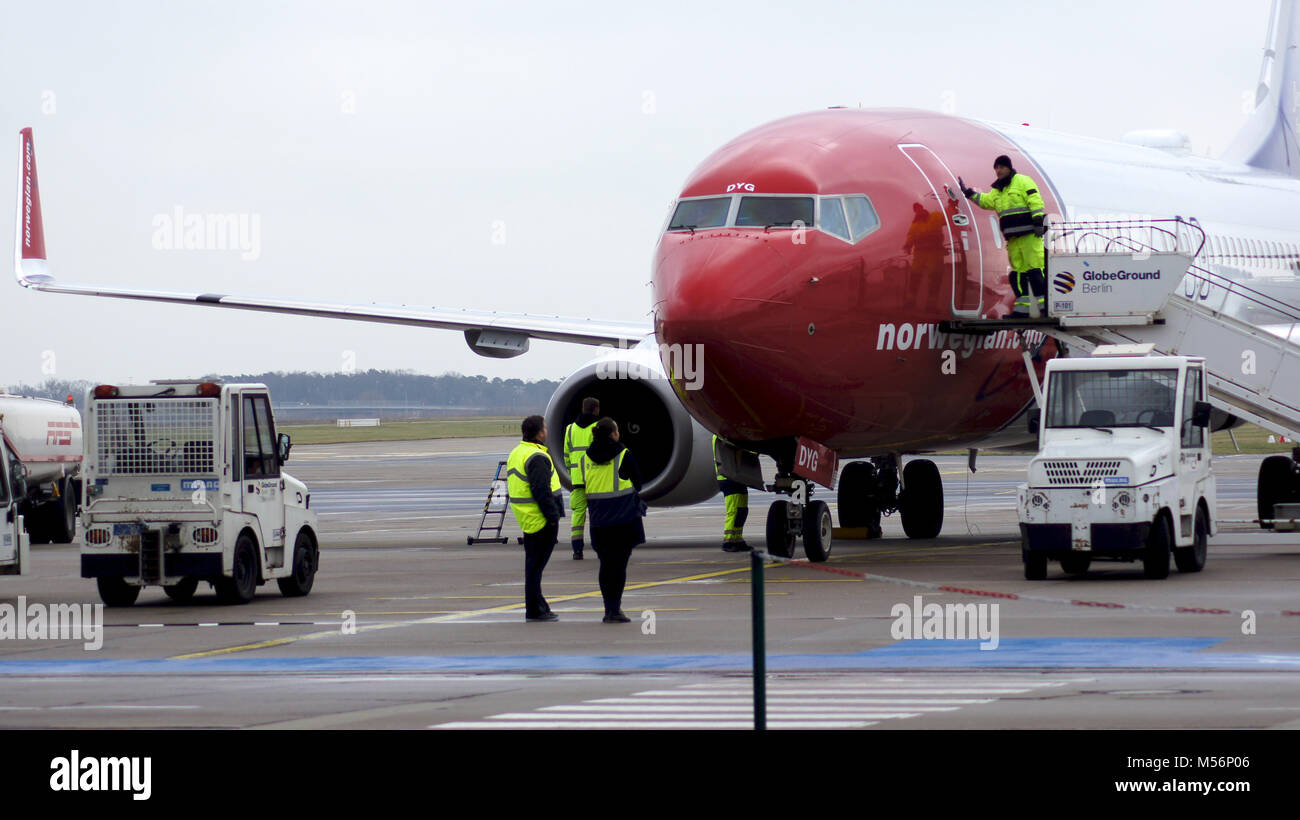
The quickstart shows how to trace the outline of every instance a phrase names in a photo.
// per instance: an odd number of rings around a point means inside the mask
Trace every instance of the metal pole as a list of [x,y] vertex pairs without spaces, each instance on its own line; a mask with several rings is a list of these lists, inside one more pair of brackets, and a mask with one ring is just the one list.
[[766,665],[765,660],[764,573],[763,561],[758,550],[751,552],[752,643],[753,649],[754,723],[754,730],[766,730],[765,690]]

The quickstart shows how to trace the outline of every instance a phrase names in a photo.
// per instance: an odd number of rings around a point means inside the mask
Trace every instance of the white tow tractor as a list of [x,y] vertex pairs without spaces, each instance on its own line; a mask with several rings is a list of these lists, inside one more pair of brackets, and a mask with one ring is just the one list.
[[1199,572],[1205,564],[1208,538],[1215,530],[1216,496],[1208,428],[1211,408],[1206,399],[1205,360],[1193,356],[1149,356],[1150,345],[1103,345],[1087,358],[1056,358],[1047,364],[1042,411],[1030,413],[1029,428],[1039,434],[1039,451],[1029,464],[1028,482],[1019,488],[1018,501],[1025,578],[1035,580],[1046,578],[1049,561],[1059,561],[1066,574],[1085,573],[1094,559],[1141,561],[1147,578],[1167,578],[1171,557],[1181,572]]
[[317,524],[306,485],[281,470],[291,451],[288,434],[276,435],[268,390],[262,384],[224,384],[212,381],[160,381],[140,386],[100,385],[86,392],[82,576],[96,579],[101,598],[109,606],[131,606],[144,586],[161,585],[168,596],[179,603],[191,599],[200,581],[210,582],[223,602],[244,603],[252,599],[259,584],[274,579],[286,597],[309,594],[318,564]]

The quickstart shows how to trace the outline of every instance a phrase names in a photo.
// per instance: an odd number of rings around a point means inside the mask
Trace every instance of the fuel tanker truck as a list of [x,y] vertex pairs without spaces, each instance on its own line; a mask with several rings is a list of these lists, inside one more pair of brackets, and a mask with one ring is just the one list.
[[21,563],[23,543],[70,543],[73,539],[80,494],[80,475],[82,459],[82,431],[80,415],[73,405],[53,400],[0,394],[0,509],[4,514],[4,524],[0,532],[0,574],[18,574],[26,569]]

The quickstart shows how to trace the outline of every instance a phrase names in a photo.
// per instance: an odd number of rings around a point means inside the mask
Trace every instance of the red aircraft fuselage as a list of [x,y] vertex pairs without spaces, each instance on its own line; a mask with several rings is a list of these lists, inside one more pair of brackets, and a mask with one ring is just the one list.
[[[995,156],[1008,154],[1018,171],[1036,178],[1050,214],[1063,212],[1041,171],[1005,137],[977,123],[924,111],[832,109],[785,118],[743,134],[708,157],[689,177],[679,198],[733,197],[732,218],[726,226],[671,229],[662,236],[653,264],[655,330],[663,352],[684,345],[701,345],[698,390],[674,380],[684,405],[706,427],[736,441],[763,442],[806,436],[850,457],[973,445],[1007,426],[1032,400],[1032,389],[1015,337],[1005,332],[988,336],[946,336],[937,324],[951,318],[1003,316],[1013,303],[1006,250],[993,213],[977,208],[960,194],[956,177],[981,190],[988,190]],[[737,226],[741,197],[866,195],[879,224],[855,241],[810,226]],[[817,228],[828,213],[823,199]]]

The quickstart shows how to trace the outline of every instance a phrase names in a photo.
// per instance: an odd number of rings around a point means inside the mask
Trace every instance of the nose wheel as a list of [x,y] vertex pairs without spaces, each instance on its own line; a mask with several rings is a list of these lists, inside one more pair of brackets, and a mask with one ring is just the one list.
[[804,479],[779,474],[774,489],[790,494],[791,500],[778,499],[769,507],[766,525],[766,543],[768,552],[779,557],[794,558],[796,550],[796,542],[801,539],[807,559],[812,562],[822,562],[828,559],[831,550],[833,527],[829,506],[824,501],[807,499],[813,488]]

